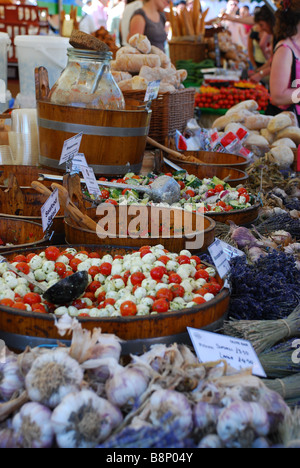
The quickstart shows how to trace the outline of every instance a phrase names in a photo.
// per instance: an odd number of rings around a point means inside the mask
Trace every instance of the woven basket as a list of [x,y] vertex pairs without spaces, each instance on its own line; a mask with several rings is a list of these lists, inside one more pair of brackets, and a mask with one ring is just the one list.
[[[150,124],[149,136],[153,139],[162,144],[165,144],[167,140],[175,135],[176,130],[183,132],[189,119],[194,118],[194,110],[195,88],[187,88],[171,93],[164,93],[158,94],[157,98],[153,100],[151,105],[152,113]],[[125,100],[129,100],[134,99],[144,103],[145,91],[123,91],[123,93]]]
[[181,60],[187,60],[189,59],[196,63],[200,62],[206,58],[206,43],[204,42],[201,43],[197,42],[185,41],[179,42],[181,41],[168,41],[169,48],[169,52],[171,61],[176,67],[176,63]]

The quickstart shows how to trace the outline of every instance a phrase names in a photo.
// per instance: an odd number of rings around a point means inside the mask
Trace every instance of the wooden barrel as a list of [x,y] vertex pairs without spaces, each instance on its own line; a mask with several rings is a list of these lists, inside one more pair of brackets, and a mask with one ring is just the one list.
[[[135,205],[133,211],[133,205],[127,206],[110,206],[108,214],[103,211],[107,208],[107,204],[102,204],[101,213],[92,217],[98,224],[105,221],[109,218],[106,231],[106,237],[100,233],[80,227],[69,217],[65,217],[65,241],[70,244],[114,245],[114,246],[138,248],[144,245],[152,245],[163,244],[169,251],[178,253],[184,249],[199,251],[205,251],[214,242],[215,236],[215,228],[216,224],[214,220],[201,214],[180,209],[139,205]],[[141,231],[135,235],[134,227],[143,217],[143,227],[148,227],[147,232]],[[131,232],[127,231],[131,228]]]
[[47,236],[44,233],[41,225],[34,222],[12,218],[0,217],[0,238],[4,245],[0,245],[0,255],[4,252],[26,248],[34,248],[46,244],[49,240]]
[[[100,327],[103,333],[113,333],[125,341],[126,353],[138,350],[142,352],[148,347],[157,342],[162,343],[184,342],[188,340],[187,327],[213,329],[221,324],[227,315],[230,297],[229,286],[217,275],[217,280],[222,287],[221,291],[211,301],[186,309],[148,316],[92,318],[88,317],[77,317],[84,329],[92,330]],[[15,309],[0,305],[0,339],[4,340],[8,347],[23,350],[27,345],[34,346],[41,344],[56,344],[57,340],[62,341],[55,325],[54,317],[49,314],[43,314]],[[98,251],[100,256],[108,253],[112,255],[130,253],[133,249],[115,248],[107,246],[84,246],[80,247],[86,251]],[[26,249],[19,252],[25,255],[30,252],[39,252],[43,249]],[[12,259],[16,252],[4,254],[8,259]],[[60,247],[65,250],[65,245]]]
[[151,111],[144,107],[140,109],[131,107],[127,110],[109,110],[87,109],[52,104],[46,101],[37,101],[39,144],[39,160],[41,165],[48,168],[65,170],[65,164],[59,165],[64,142],[73,136],[82,132],[82,138],[79,151],[84,154],[88,164],[94,171],[98,175],[112,176],[123,175],[130,172],[140,173],[151,117]]
[[[31,182],[39,179],[39,173],[55,174],[54,175],[61,174],[57,171],[53,170],[49,170],[37,166],[17,165],[2,165],[0,168],[0,187],[7,187],[9,177],[12,173],[15,177],[20,187],[31,187]],[[50,187],[52,181],[42,180],[41,182],[46,186]]]
[[[223,153],[207,151],[182,151],[182,154],[188,157],[191,156],[195,157],[204,162],[204,166],[207,165],[212,166],[231,167],[245,171],[248,165],[249,165],[249,161],[246,157],[229,153]],[[178,159],[165,153],[164,156],[169,159],[176,164],[180,166],[182,161]]]
[[212,219],[217,222],[224,223],[228,223],[228,221],[232,221],[239,226],[244,226],[251,225],[258,217],[261,204],[258,202],[250,207],[244,209],[238,210],[234,210],[227,212],[206,212],[206,216]]

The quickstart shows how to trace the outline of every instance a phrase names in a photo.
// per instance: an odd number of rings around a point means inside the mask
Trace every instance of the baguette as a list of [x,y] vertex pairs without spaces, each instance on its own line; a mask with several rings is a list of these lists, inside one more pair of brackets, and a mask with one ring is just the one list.
[[267,127],[270,121],[270,120],[274,118],[271,116],[258,114],[254,114],[249,116],[245,119],[245,126],[250,130],[260,130]]
[[116,59],[116,69],[120,71],[126,71],[130,73],[139,73],[142,66],[146,65],[153,68],[156,67],[160,67],[161,63],[159,56],[154,54],[124,54]]
[[135,34],[129,38],[128,42],[130,46],[134,47],[142,53],[145,54],[149,54],[151,50],[151,44],[149,40],[145,35],[136,33],[138,34]]
[[238,103],[230,108],[226,113],[225,115],[229,115],[234,112],[245,109],[252,112],[257,110],[258,108],[258,103],[254,100],[248,100]]
[[212,127],[213,128],[215,128],[219,130],[223,130],[229,123],[234,123],[238,122],[240,123],[244,123],[246,117],[250,114],[248,110],[243,109],[229,115],[227,114],[218,118],[213,122]]

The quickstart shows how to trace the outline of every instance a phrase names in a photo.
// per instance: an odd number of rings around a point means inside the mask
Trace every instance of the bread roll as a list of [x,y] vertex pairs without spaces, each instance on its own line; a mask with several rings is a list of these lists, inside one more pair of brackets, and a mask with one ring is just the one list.
[[264,128],[260,130],[260,134],[267,140],[270,145],[273,143],[276,137],[276,134],[271,133],[267,128]]
[[159,93],[171,93],[176,91],[176,88],[172,85],[168,83],[164,82],[161,82],[159,88]]
[[274,159],[276,163],[279,167],[284,168],[291,166],[291,165],[294,161],[294,154],[291,148],[287,146],[281,145],[276,147],[272,148],[270,152]]
[[248,145],[263,146],[268,147],[269,145],[268,141],[261,135],[250,133],[248,137],[246,139],[245,143]]
[[152,68],[156,67],[160,67],[160,59],[158,55],[152,54],[123,54],[116,59],[116,66],[119,71],[126,71],[132,73],[139,73],[142,66],[146,65]]
[[141,52],[135,48],[131,46],[127,45],[129,46],[124,46],[117,50],[116,55],[116,59],[122,55],[125,54],[140,54]]
[[235,134],[240,129],[238,128],[242,128],[247,131],[248,130],[245,125],[241,124],[242,123],[237,123],[231,122],[225,127],[224,132],[226,133],[231,132]]
[[286,128],[278,132],[277,137],[277,139],[285,138],[289,138],[298,146],[300,143],[300,131],[299,127],[293,126],[289,126],[291,127],[286,127]]
[[150,52],[151,54],[155,54],[159,56],[161,61],[161,67],[164,68],[169,68],[171,64],[171,60],[170,59],[162,50],[157,47],[153,45],[151,45],[151,49]]
[[266,128],[270,121],[273,117],[272,116],[257,114],[247,116],[244,123],[246,127],[250,130],[260,130],[264,128]]
[[112,75],[116,82],[117,83],[121,82],[119,81],[127,80],[132,78],[132,75],[129,73],[128,72],[116,71],[112,70],[114,71],[111,71]]
[[287,113],[280,113],[271,119],[267,126],[268,130],[272,133],[276,133],[281,130],[287,127],[292,126],[292,121],[290,117]]
[[254,100],[248,100],[241,102],[233,106],[227,111],[225,115],[229,115],[237,111],[242,110],[247,110],[251,112],[256,111],[258,108],[258,103]]
[[289,138],[281,138],[276,140],[272,143],[271,147],[274,147],[282,145],[287,146],[291,148],[295,148],[297,147],[294,141]]
[[283,111],[282,114],[287,114],[290,118],[292,122],[292,126],[294,126],[299,127],[298,123],[298,119],[295,113],[290,111]]
[[119,82],[118,85],[121,90],[121,91],[140,90],[146,90],[148,85],[148,81],[143,78],[139,76],[135,76],[131,78],[126,80],[124,80]]
[[248,110],[244,109],[243,109],[239,111],[228,115],[227,112],[225,115],[218,118],[213,122],[212,127],[213,128],[217,128],[218,130],[222,130],[230,123],[235,123],[237,122],[244,123],[246,117],[250,115],[251,114]]
[[129,45],[138,49],[141,53],[145,54],[149,54],[151,50],[151,44],[147,36],[140,34],[137,33],[130,37],[128,41]]

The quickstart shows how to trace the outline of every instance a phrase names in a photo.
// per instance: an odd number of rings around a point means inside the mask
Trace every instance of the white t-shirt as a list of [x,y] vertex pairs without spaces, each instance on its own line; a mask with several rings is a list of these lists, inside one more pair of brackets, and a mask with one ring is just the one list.
[[128,44],[127,41],[127,37],[129,33],[129,28],[130,22],[132,15],[137,9],[142,8],[143,4],[144,3],[140,0],[134,0],[134,1],[127,5],[126,6],[123,13],[121,20],[121,28],[122,44],[123,46]]

